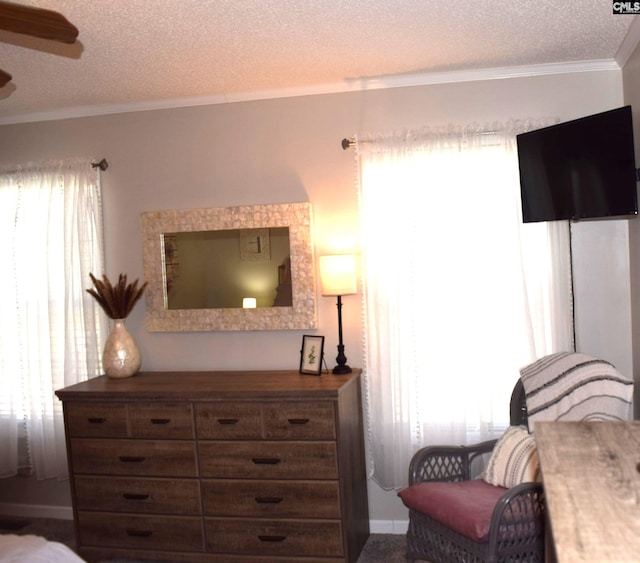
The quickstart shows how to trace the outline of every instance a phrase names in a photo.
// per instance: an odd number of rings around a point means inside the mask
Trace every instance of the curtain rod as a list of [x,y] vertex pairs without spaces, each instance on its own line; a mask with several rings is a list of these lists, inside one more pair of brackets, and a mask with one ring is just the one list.
[[[343,138],[341,142],[341,147],[342,145],[343,150],[346,150],[355,146],[356,146],[356,139],[352,137],[350,138]],[[479,130],[475,132],[480,135],[497,135],[503,132],[500,130]]]
[[[100,168],[101,171],[105,171],[109,166],[108,161],[104,158],[98,162],[92,162],[91,165],[94,168]],[[19,168],[15,168],[17,169],[13,169],[5,170],[4,173],[7,174],[15,174],[21,171],[23,169]]]

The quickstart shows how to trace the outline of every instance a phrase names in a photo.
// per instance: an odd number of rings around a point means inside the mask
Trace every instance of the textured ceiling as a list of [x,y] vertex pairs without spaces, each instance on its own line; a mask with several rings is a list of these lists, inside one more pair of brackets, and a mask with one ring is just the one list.
[[428,83],[428,76],[498,68],[593,62],[613,64],[636,16],[612,15],[612,2],[605,0],[141,0],[24,0],[16,2],[60,11],[80,30],[76,45],[61,45],[0,31],[0,67],[14,76],[12,82],[0,90],[0,123],[68,115],[78,115],[196,103],[208,103],[320,92],[331,92],[401,83]]

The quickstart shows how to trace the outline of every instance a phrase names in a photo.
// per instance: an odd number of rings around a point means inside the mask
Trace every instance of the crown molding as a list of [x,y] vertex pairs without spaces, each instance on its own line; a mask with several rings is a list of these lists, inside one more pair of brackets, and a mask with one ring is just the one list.
[[[576,61],[572,62],[454,71],[432,72],[365,78],[348,79],[341,82],[305,87],[267,90],[230,94],[137,102],[126,104],[83,106],[50,111],[28,113],[0,118],[0,125],[56,120],[83,117],[178,108],[294,97],[368,91],[383,89],[481,81],[584,72],[620,70],[622,66],[614,58],[591,61]],[[638,27],[638,35],[640,39],[640,19],[636,19],[632,25],[634,29]]]
[[399,76],[393,76],[359,80],[352,90],[368,90],[399,87],[420,86],[449,83],[456,83],[505,79],[524,77],[609,70],[620,70],[619,65],[612,59],[605,60],[579,61],[534,65],[528,65],[508,67],[501,67],[469,70],[436,72]]

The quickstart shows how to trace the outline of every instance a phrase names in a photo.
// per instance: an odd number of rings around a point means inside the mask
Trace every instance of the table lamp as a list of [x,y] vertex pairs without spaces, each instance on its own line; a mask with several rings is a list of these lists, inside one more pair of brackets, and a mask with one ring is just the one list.
[[344,374],[349,373],[353,370],[346,364],[347,359],[344,353],[343,337],[342,332],[342,296],[349,295],[357,293],[357,287],[355,267],[355,259],[354,255],[349,254],[347,255],[334,255],[320,256],[319,261],[321,292],[323,296],[337,296],[339,342],[338,347],[338,354],[336,358],[337,364],[332,370],[334,374]]

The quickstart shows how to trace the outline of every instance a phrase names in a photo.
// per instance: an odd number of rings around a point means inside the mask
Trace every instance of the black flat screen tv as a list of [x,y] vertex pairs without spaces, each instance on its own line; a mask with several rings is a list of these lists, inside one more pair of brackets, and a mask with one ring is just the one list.
[[517,138],[523,222],[574,220],[634,215],[638,213],[635,158],[631,106],[616,109],[521,134]]

